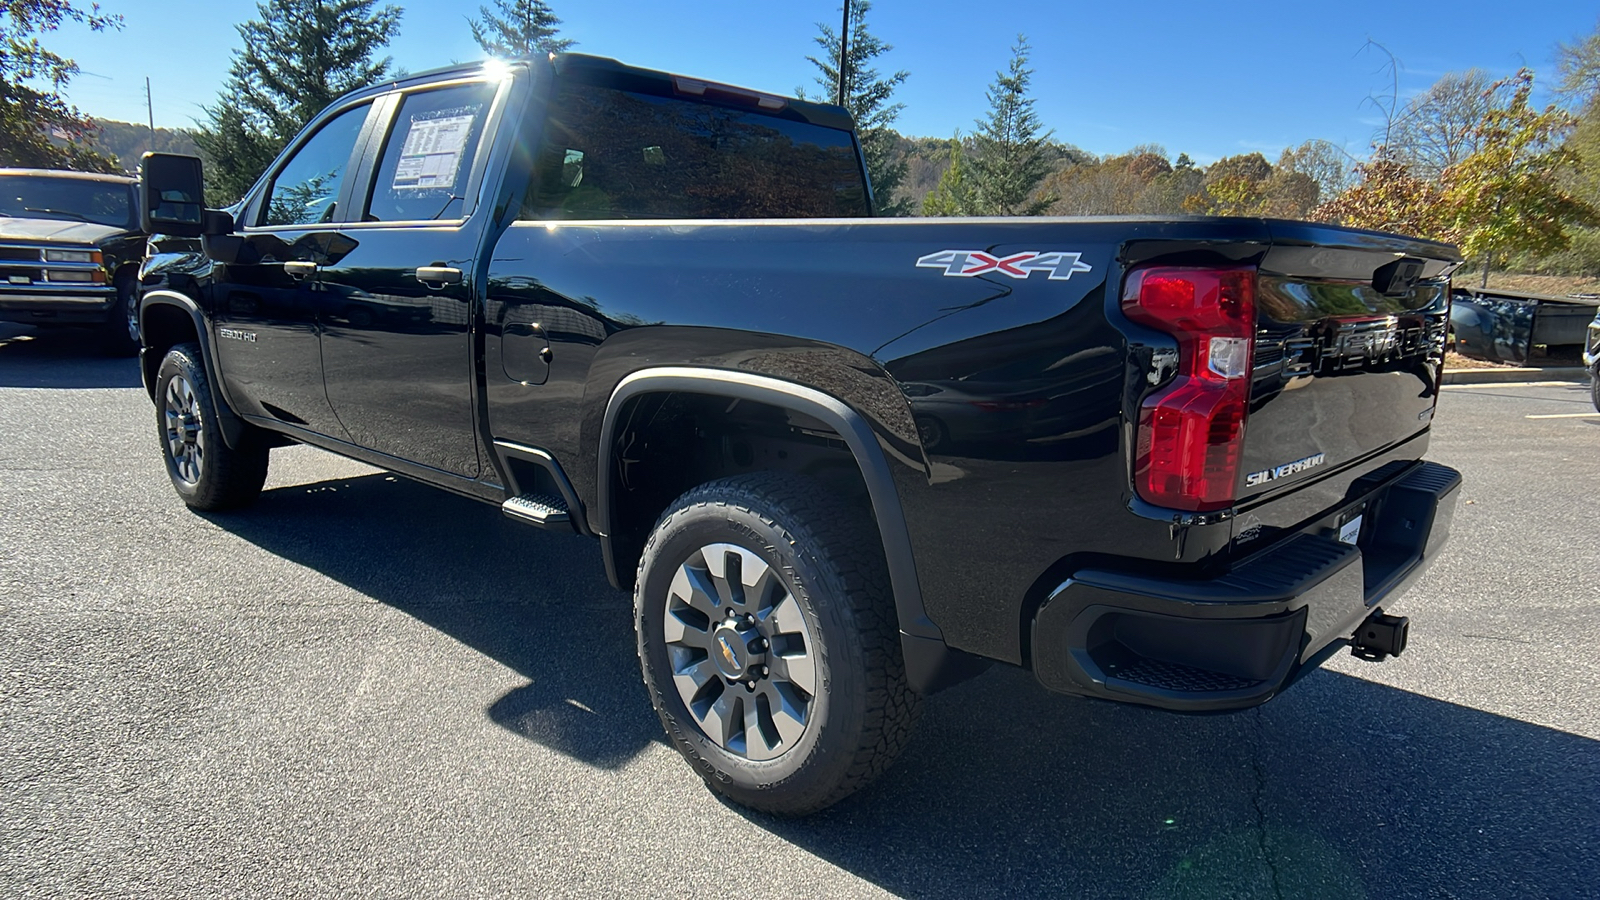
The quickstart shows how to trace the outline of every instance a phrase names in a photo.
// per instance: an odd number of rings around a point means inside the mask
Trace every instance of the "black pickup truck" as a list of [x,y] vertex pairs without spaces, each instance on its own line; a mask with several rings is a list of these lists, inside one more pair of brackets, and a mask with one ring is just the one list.
[[598,538],[610,582],[633,593],[643,680],[672,742],[716,791],[756,808],[796,815],[827,806],[879,774],[904,746],[923,697],[997,662],[1029,668],[1052,691],[1187,711],[1237,710],[1264,702],[1343,647],[1375,660],[1404,649],[1406,621],[1382,612],[1424,569],[1446,538],[1460,475],[1424,458],[1442,370],[1453,248],[1392,235],[1265,219],[875,219],[859,146],[843,110],[573,54],[418,75],[349,94],[313,120],[235,208],[204,210],[197,159],[147,156],[145,190],[155,251],[142,268],[143,367],[171,480],[186,504],[207,511],[242,506],[260,492],[271,448],[290,441],[318,446],[493,505],[516,521]]

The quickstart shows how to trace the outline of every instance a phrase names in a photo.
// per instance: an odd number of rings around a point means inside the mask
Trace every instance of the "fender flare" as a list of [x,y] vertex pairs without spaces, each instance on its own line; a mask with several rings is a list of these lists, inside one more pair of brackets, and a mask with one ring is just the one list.
[[599,446],[596,502],[600,536],[608,567],[612,565],[610,538],[615,472],[609,461],[621,411],[631,399],[649,393],[671,392],[704,394],[747,400],[795,410],[820,420],[840,435],[856,460],[869,495],[888,567],[908,676],[913,689],[929,693],[970,674],[972,658],[946,647],[940,629],[929,619],[924,608],[908,528],[887,458],[872,428],[861,415],[839,399],[812,388],[771,377],[722,369],[670,366],[639,370],[620,380],[605,407]]
[[[200,348],[207,379],[212,388],[213,404],[225,443],[231,448],[237,448],[245,432],[245,424],[233,410],[225,395],[225,391],[219,378],[212,345],[204,316],[193,298],[176,291],[167,289],[155,289],[144,292],[141,297],[139,314],[141,335],[145,333],[144,322],[147,311],[154,306],[174,307],[184,312],[191,319]],[[152,347],[145,345],[140,348],[140,367],[147,391],[154,400],[155,384],[153,370],[160,365],[160,360],[146,360]]]

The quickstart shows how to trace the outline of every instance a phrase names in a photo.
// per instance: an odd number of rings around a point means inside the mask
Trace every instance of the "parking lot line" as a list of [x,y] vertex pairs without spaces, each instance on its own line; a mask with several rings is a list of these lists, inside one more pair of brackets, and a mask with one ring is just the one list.
[[1565,381],[1537,381],[1533,382],[1514,382],[1444,385],[1443,390],[1468,390],[1535,387],[1550,387],[1565,386],[1573,383]]
[[1551,414],[1525,415],[1526,419],[1550,419],[1581,418],[1600,417],[1600,412],[1589,412],[1587,413]]

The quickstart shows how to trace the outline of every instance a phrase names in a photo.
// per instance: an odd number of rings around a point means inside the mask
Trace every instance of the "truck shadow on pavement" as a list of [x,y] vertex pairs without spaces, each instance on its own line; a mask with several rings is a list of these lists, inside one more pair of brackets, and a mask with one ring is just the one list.
[[597,543],[585,537],[547,533],[508,521],[493,507],[384,474],[265,490],[257,506],[241,514],[207,516],[219,526],[271,552],[312,569],[407,614],[527,677],[530,683],[503,696],[486,711],[497,724],[583,762],[606,769],[622,766],[653,741],[665,741],[643,689],[634,648],[630,598],[605,582]]
[[[905,757],[875,786],[808,820],[786,820],[735,809],[755,825],[896,895],[929,897],[1028,896],[1183,898],[1282,897],[1592,897],[1600,880],[1600,742],[1329,671],[1317,672],[1260,710],[1220,716],[1186,716],[1050,695],[1022,671],[998,667],[989,674],[932,698]],[[269,490],[252,512],[212,519],[229,531],[408,614],[524,675],[530,683],[501,697],[485,711],[499,725],[590,765],[615,771],[662,736],[639,681],[628,598],[603,582],[596,543],[582,537],[546,534],[507,521],[489,507],[384,474]]]
[[39,330],[8,323],[0,323],[0,388],[50,388],[67,389],[140,387],[142,383],[137,360],[133,358],[114,358],[106,356],[101,349],[99,335],[89,329]]

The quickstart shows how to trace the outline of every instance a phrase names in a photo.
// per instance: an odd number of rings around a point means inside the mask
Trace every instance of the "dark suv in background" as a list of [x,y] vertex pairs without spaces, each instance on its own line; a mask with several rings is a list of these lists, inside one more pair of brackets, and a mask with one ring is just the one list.
[[120,356],[138,352],[137,270],[143,255],[145,238],[140,229],[134,177],[52,170],[0,168],[0,320],[43,326],[86,326],[99,330],[103,348]]

